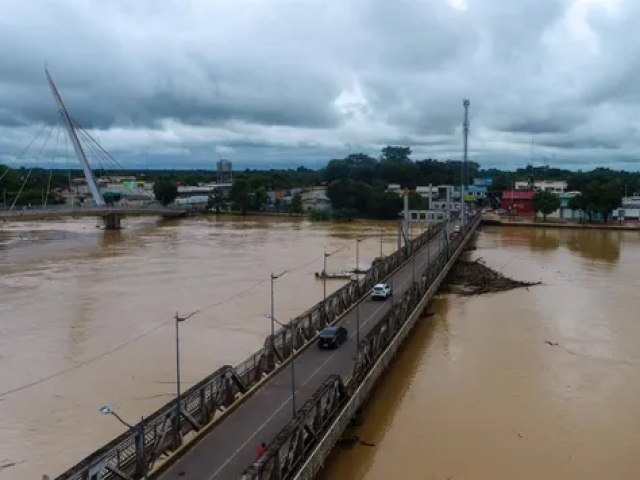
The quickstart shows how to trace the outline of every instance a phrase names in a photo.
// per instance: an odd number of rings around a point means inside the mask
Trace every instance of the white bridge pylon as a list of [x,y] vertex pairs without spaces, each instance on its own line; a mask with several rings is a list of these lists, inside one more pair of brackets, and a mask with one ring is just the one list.
[[85,153],[77,136],[75,130],[72,120],[54,83],[49,73],[47,68],[45,68],[45,73],[58,109],[74,149],[77,158],[82,167],[89,189],[97,206],[105,206],[105,201],[97,184],[95,177],[86,157]]

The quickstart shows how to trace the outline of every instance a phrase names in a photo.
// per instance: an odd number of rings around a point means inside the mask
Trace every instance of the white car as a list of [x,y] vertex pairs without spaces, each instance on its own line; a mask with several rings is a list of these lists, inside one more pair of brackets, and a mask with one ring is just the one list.
[[390,297],[392,293],[391,286],[388,284],[376,284],[373,288],[371,296],[371,300],[385,300]]

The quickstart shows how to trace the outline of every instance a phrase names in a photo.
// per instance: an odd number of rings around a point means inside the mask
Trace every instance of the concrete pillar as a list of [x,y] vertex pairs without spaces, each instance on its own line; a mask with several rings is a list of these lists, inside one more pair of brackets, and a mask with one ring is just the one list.
[[117,213],[110,213],[102,217],[104,222],[106,230],[117,230],[121,228],[121,221],[122,215]]

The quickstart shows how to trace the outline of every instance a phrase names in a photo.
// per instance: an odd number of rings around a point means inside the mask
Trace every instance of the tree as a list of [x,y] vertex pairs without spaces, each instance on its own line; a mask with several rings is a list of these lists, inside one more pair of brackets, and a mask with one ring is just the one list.
[[154,183],[154,189],[153,189],[155,197],[161,204],[165,206],[174,201],[178,194],[178,190],[175,183],[167,180],[161,180]]
[[251,205],[252,210],[257,211],[261,211],[265,205],[269,202],[269,197],[266,189],[263,185],[254,190],[250,193],[251,201]]
[[302,196],[298,193],[297,193],[293,196],[291,204],[291,212],[294,213],[303,213]]
[[404,164],[411,162],[410,158],[411,152],[411,147],[387,146],[382,149],[381,163],[386,163],[393,164],[397,165]]
[[229,195],[231,201],[234,209],[241,211],[242,215],[245,215],[251,203],[249,182],[244,178],[235,178],[230,190]]
[[561,204],[559,196],[551,192],[543,191],[536,193],[533,199],[533,206],[536,212],[542,213],[544,222],[546,220],[547,215],[559,209]]
[[214,209],[215,207],[215,212],[217,215],[220,214],[221,210],[224,205],[224,197],[220,189],[215,189],[212,195],[209,194],[207,207],[210,209]]

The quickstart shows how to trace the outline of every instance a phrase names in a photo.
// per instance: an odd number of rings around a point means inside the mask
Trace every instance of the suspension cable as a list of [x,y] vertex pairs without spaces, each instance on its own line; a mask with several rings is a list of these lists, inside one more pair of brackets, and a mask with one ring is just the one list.
[[[14,207],[20,196],[27,182],[28,181],[33,170],[33,167],[31,167],[28,173],[17,194],[14,199],[9,211],[13,211]],[[39,155],[41,154],[52,133],[53,127],[50,126],[49,131],[42,145],[38,154]]]

